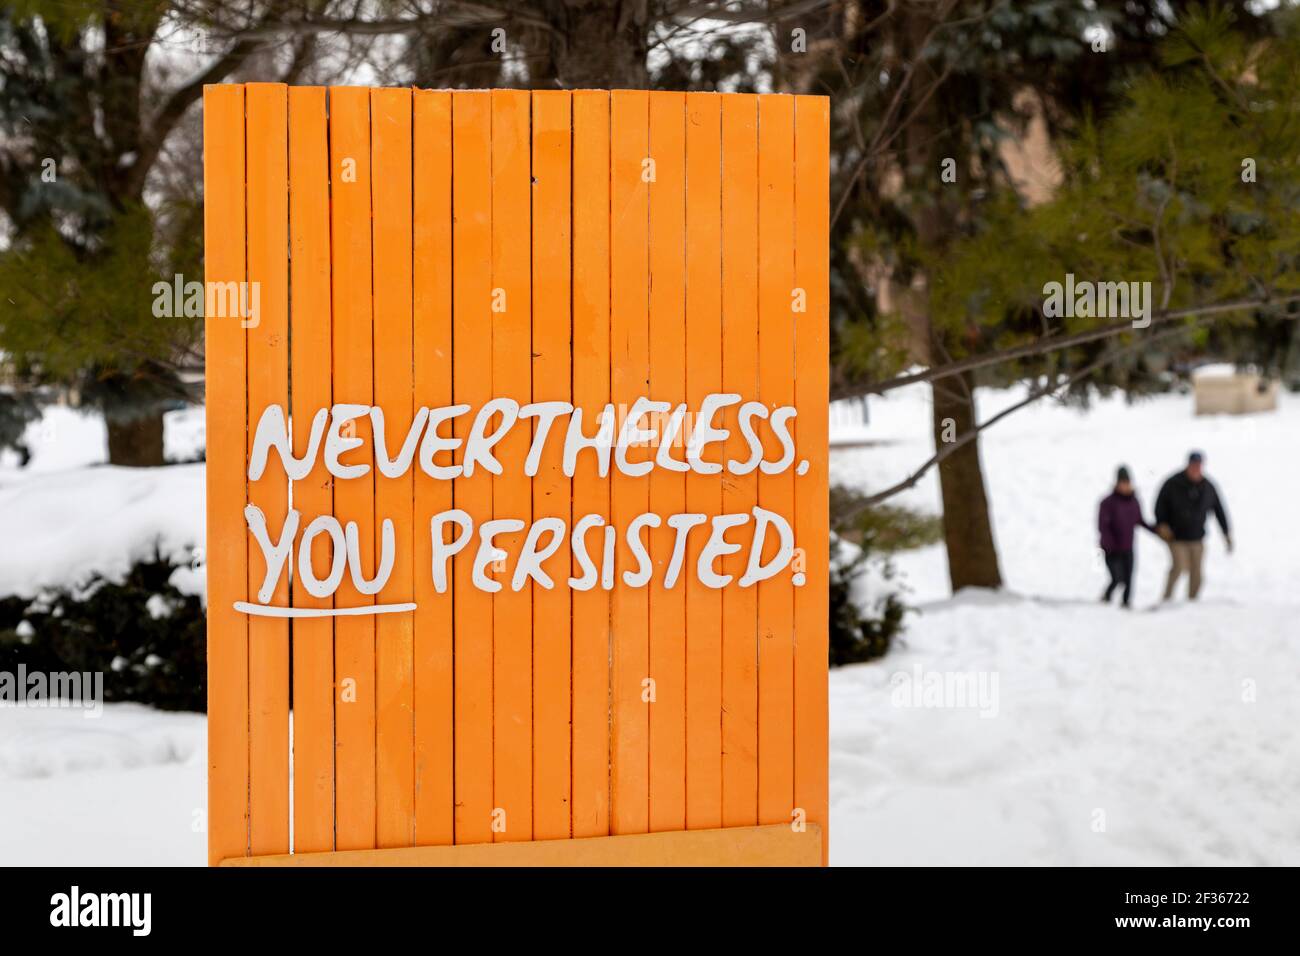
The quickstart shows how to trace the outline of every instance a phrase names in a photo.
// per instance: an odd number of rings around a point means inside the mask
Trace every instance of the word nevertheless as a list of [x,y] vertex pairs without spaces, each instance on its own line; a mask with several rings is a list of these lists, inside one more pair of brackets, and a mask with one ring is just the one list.
[[[369,462],[343,463],[343,456],[366,443],[356,433],[355,420],[368,418],[373,428],[374,459],[380,474],[396,479],[410,470],[418,452],[419,467],[430,477],[443,480],[473,476],[480,468],[498,476],[504,471],[493,450],[513,427],[532,428],[532,438],[523,473],[534,477],[557,420],[569,416],[563,440],[563,474],[573,477],[581,450],[595,453],[600,477],[608,475],[611,461],[624,476],[644,476],[655,468],[708,475],[721,474],[723,465],[703,458],[708,446],[728,440],[731,430],[718,427],[715,421],[726,407],[738,404],[737,423],[749,451],[746,460],[728,460],[725,470],[740,476],[757,470],[769,475],[781,473],[793,465],[795,451],[790,426],[797,413],[793,406],[781,406],[771,411],[760,401],[743,402],[735,393],[715,393],[704,397],[685,447],[684,459],[673,457],[673,448],[680,445],[688,406],[637,398],[618,427],[615,406],[608,403],[601,412],[594,435],[584,433],[583,410],[561,400],[523,404],[501,397],[485,403],[472,418],[466,437],[445,436],[438,431],[444,423],[467,415],[472,407],[465,404],[419,409],[394,455],[387,435],[383,409],[371,405],[339,404],[318,410],[312,420],[305,455],[294,457],[284,407],[270,404],[259,419],[249,460],[248,479],[256,481],[263,476],[271,449],[277,452],[291,481],[304,479],[324,448],[324,467],[339,480],[363,477],[371,471]],[[766,421],[782,450],[779,459],[765,461],[763,436],[755,422]],[[654,442],[658,449],[652,460],[631,461],[628,450]],[[435,464],[435,455],[463,448],[460,464]],[[650,416],[663,416],[662,428],[644,428]]]

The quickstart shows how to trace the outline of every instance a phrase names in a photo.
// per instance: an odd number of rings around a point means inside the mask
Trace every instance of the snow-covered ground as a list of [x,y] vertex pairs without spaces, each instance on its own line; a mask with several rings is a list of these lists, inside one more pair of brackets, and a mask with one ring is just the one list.
[[[1292,485],[1300,469],[1300,398],[1284,394],[1278,413],[1247,418],[1193,418],[1190,396],[1166,396],[1132,406],[1110,399],[1083,413],[1043,403],[1018,413],[987,432],[982,445],[1006,592],[948,595],[945,561],[939,545],[900,555],[896,562],[916,606],[905,637],[884,661],[836,670],[831,677],[831,860],[838,864],[1300,864],[1300,664],[1300,590],[1296,590],[1300,510]],[[72,710],[0,710],[0,863],[203,863],[204,758],[203,718],[111,704],[97,721]],[[0,594],[66,581],[84,568],[113,570],[161,534],[168,548],[188,549],[202,533],[202,466],[178,466],[143,475],[87,465],[102,459],[101,445],[83,436],[76,454],[60,441],[41,451],[29,475],[0,464],[0,522],[21,541],[51,541],[41,561],[0,552]],[[1207,540],[1207,583],[1199,604],[1128,612],[1096,603],[1105,578],[1095,550],[1095,508],[1121,462],[1130,466],[1148,515],[1161,479],[1178,468],[1191,448],[1203,450],[1233,520],[1236,553],[1228,557],[1216,530]],[[875,489],[894,482],[929,454],[929,410],[924,389],[908,389],[872,403],[865,447],[837,449],[831,464],[836,480]],[[1138,542],[1137,606],[1152,607],[1168,560],[1162,543],[1145,534]],[[193,441],[202,420],[184,414],[168,425],[168,452]],[[900,501],[932,512],[938,509],[938,483],[932,473]],[[979,395],[984,417],[1024,394],[1015,389]],[[80,565],[48,536],[54,531],[91,556]]]
[[107,704],[97,719],[84,710],[0,707],[0,865],[203,865],[206,861],[205,716],[197,714],[165,713],[135,704]]
[[[106,432],[102,419],[59,406],[48,408],[41,422],[30,427],[25,438],[33,459],[26,468],[18,468],[16,454],[0,453],[0,540],[22,543],[23,547],[0,547],[0,595],[32,595],[44,587],[82,584],[93,571],[112,578],[124,574],[134,561],[153,555],[155,549],[186,566],[174,582],[184,593],[191,593],[193,575],[184,574],[190,564],[201,564],[201,546],[205,536],[204,465],[181,464],[159,469],[133,469],[106,465]],[[204,433],[203,409],[192,408],[166,414],[163,440],[169,461],[191,461],[202,453]]]
[[[1130,406],[1117,397],[1082,413],[1043,402],[1018,412],[985,433],[982,450],[1006,594],[970,592],[949,599],[944,551],[938,545],[899,556],[896,562],[922,612],[911,617],[903,645],[881,662],[842,669],[831,676],[833,863],[1300,864],[1300,817],[1293,802],[1300,787],[1300,562],[1300,505],[1291,487],[1300,467],[1300,396],[1283,395],[1278,413],[1245,418],[1192,416],[1192,397],[1167,396]],[[1096,549],[1095,510],[1120,463],[1129,465],[1149,519],[1159,485],[1194,448],[1206,453],[1206,470],[1226,499],[1236,550],[1230,557],[1216,528],[1209,534],[1202,600],[1149,613],[1099,605],[1105,575]],[[875,489],[895,482],[928,454],[929,409],[923,390],[872,403],[872,431],[880,446],[835,452],[831,471],[837,481]],[[1168,565],[1167,549],[1157,538],[1139,532],[1135,603],[1140,610],[1156,604]],[[995,692],[996,707],[925,707],[925,690],[945,679]],[[936,475],[894,500],[933,512],[940,508]],[[1024,394],[1018,389],[980,394],[980,415],[987,417]],[[954,690],[930,699],[957,703]]]

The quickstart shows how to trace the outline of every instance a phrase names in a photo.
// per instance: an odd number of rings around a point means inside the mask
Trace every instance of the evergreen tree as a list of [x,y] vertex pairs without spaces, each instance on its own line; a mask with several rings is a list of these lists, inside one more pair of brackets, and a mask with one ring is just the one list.
[[[1300,106],[1300,16],[1293,10],[1279,11],[1269,19],[1269,37],[1239,29],[1240,17],[1223,8],[1192,11],[1158,46],[1159,70],[1134,76],[1113,110],[1060,141],[1062,183],[1049,202],[1029,207],[1008,196],[987,202],[978,226],[951,248],[945,260],[932,262],[936,299],[945,313],[996,331],[1002,347],[1038,335],[1046,284],[1072,274],[1081,282],[1150,283],[1153,324],[1118,322],[1081,297],[1053,321],[1064,335],[1119,326],[1117,333],[1052,355],[1050,365],[1038,355],[1003,368],[1003,375],[1055,375],[1081,400],[1091,387],[1121,388],[1131,395],[1152,388],[1153,376],[1192,356],[1210,354],[1241,363],[1250,362],[1275,375],[1296,376],[1300,281],[1296,277],[1300,235],[1293,219],[1300,196],[1300,132],[1292,119]],[[1085,378],[1073,376],[1101,361]]]
[[[782,74],[796,87],[830,93],[834,102],[832,280],[835,353],[832,390],[839,396],[862,394],[905,381],[932,381],[933,424],[945,523],[945,539],[952,587],[1001,585],[977,440],[980,428],[972,400],[978,367],[996,368],[1007,344],[1065,331],[1046,323],[1038,304],[1021,300],[1021,311],[1010,316],[989,300],[955,306],[950,263],[966,236],[981,235],[998,263],[1023,276],[1025,246],[1036,242],[1032,230],[1020,233],[1021,244],[1005,243],[998,230],[1005,209],[1024,209],[1027,197],[1006,166],[1004,147],[1040,118],[1055,139],[1088,128],[1089,116],[1106,115],[1121,103],[1131,79],[1160,67],[1154,49],[1181,21],[1178,8],[1163,3],[975,2],[947,0],[939,3],[851,3],[810,14],[794,7],[777,32]],[[1085,260],[1098,232],[1058,247],[1059,264]],[[1268,19],[1251,13],[1237,3],[1246,36],[1261,36],[1270,30]],[[807,43],[799,49],[787,40],[797,23],[807,27]],[[907,365],[920,363],[933,371],[888,381]],[[1029,363],[1002,369],[1001,380],[1043,365]],[[964,261],[978,273],[979,253]]]
[[192,395],[181,372],[202,366],[196,351],[201,318],[154,316],[152,284],[177,272],[197,278],[201,275],[201,205],[194,176],[180,192],[152,182],[166,141],[209,82],[218,81],[245,60],[258,44],[237,38],[214,58],[192,50],[205,66],[180,86],[170,86],[166,71],[150,67],[150,54],[165,35],[202,21],[204,4],[102,0],[22,0],[0,7],[0,204],[8,242],[0,251],[0,347],[20,384],[31,390],[46,383],[59,386],[106,415],[110,462],[125,465],[155,465],[163,463],[162,412]]

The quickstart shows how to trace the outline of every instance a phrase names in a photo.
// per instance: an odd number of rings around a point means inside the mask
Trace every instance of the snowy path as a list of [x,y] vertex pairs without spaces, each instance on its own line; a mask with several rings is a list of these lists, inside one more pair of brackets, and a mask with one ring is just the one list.
[[[1296,721],[1300,676],[1295,665],[1295,608],[1276,606],[1254,608],[1247,628],[1237,607],[1213,603],[1148,615],[1103,608],[971,595],[929,610],[914,622],[905,647],[881,664],[847,668],[832,677],[832,859],[835,863],[1225,864],[1300,863],[1300,817],[1294,802],[1300,790],[1300,729]],[[983,673],[997,676],[996,708],[919,708],[910,687],[932,675]]]
[[[904,643],[882,661],[838,670],[831,677],[832,863],[843,864],[1005,863],[1010,864],[1300,864],[1300,606],[1300,507],[1293,486],[1300,467],[1300,398],[1284,394],[1279,413],[1250,419],[1193,419],[1190,397],[1168,396],[1133,407],[1107,400],[1085,414],[1043,404],[1018,414],[987,432],[984,457],[1007,593],[948,596],[943,551],[935,546],[900,556],[897,563],[921,612],[910,616]],[[204,718],[119,705],[92,721],[75,711],[0,711],[0,863],[203,863]],[[1234,521],[1237,554],[1226,557],[1216,530],[1207,541],[1207,587],[1201,602],[1152,613],[1122,611],[1095,603],[1104,578],[1095,554],[1094,509],[1121,461],[1131,466],[1148,515],[1158,485],[1193,446],[1203,449]],[[835,452],[831,469],[839,480],[876,488],[901,477],[927,454],[928,412],[923,391],[907,390],[871,406],[873,447]],[[0,520],[21,533],[35,501],[77,485],[72,468],[95,460],[73,457],[32,480],[0,468]],[[201,467],[167,468],[168,485],[148,498],[127,494],[121,508],[160,508],[201,521]],[[1160,542],[1146,535],[1139,542],[1137,604],[1152,605],[1168,560]],[[927,682],[968,676],[989,695],[974,706],[925,707]],[[137,546],[84,522],[81,538],[102,562]],[[936,511],[939,494],[932,474],[903,498],[914,506]],[[1017,398],[1013,392],[980,394],[984,416]],[[0,592],[10,572],[30,583],[38,573],[0,560]]]

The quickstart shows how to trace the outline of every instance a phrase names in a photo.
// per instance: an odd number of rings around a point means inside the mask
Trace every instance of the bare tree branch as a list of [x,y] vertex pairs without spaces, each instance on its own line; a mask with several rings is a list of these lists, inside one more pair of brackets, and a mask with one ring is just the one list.
[[269,19],[251,27],[233,29],[225,35],[240,39],[266,39],[291,34],[297,35],[335,33],[357,36],[377,36],[419,32],[432,26],[443,28],[468,27],[507,22],[553,33],[553,28],[547,20],[526,8],[504,3],[498,4],[482,0],[475,2],[464,0],[443,0],[433,12],[402,18],[365,19],[360,17],[341,18],[306,15],[298,17]]
[[222,80],[241,65],[261,44],[253,39],[241,39],[199,75],[172,93],[157,114],[147,120],[147,134],[141,136],[140,151],[132,171],[131,192],[138,195],[148,174],[159,155],[166,139],[188,109],[202,94],[204,86]]
[[718,4],[706,4],[690,5],[670,12],[670,16],[700,20],[713,20],[734,23],[764,23],[780,21],[814,12],[830,5],[831,0],[803,0],[803,2],[774,6],[763,3],[744,3],[734,6],[725,6]]
[[[1069,335],[1043,338],[1018,346],[972,357],[875,382],[851,383],[840,386],[832,391],[832,400],[879,394],[909,385],[933,381],[970,371],[993,366],[1017,359],[1053,352],[1135,331],[1132,320],[1124,321]],[[1158,312],[1152,315],[1151,326],[1189,317],[1208,316],[1300,302],[1300,294],[1277,299],[1257,298]],[[1140,344],[1148,344],[1155,339],[1149,336]]]
[[1141,342],[1133,343],[1107,352],[1063,380],[1031,390],[1025,398],[1001,411],[984,422],[947,443],[906,478],[877,493],[857,502],[854,507],[836,520],[851,521],[868,509],[916,485],[925,474],[961,448],[977,438],[981,432],[1026,406],[1086,378],[1106,365],[1153,342],[1188,333],[1206,321],[1202,319],[1195,323],[1164,331]]
[[[869,166],[887,154],[890,143],[913,122],[922,107],[948,79],[956,64],[946,63],[936,80],[918,97],[914,106],[902,120],[892,126],[915,73],[935,36],[942,31],[956,26],[969,25],[985,20],[1005,5],[1008,0],[999,0],[981,12],[965,18],[948,19],[956,7],[955,0],[946,0],[939,5],[935,15],[936,21],[924,38],[911,61],[904,66],[904,75],[881,119],[871,145],[863,154],[848,177],[831,217],[832,228],[837,222],[861,176]],[[869,25],[873,28],[893,11],[892,3],[890,8]]]

